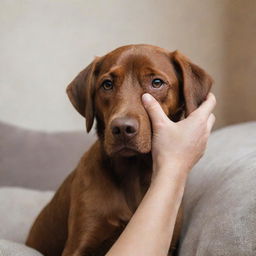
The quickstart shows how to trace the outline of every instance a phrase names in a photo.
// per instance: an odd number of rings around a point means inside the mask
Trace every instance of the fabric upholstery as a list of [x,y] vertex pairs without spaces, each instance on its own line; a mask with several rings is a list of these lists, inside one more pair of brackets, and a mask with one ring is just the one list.
[[82,155],[94,141],[95,137],[86,135],[86,132],[58,132],[52,133],[33,131],[17,127],[0,122],[0,186],[15,186],[46,190],[56,190],[63,180],[76,166],[79,160]]
[[205,155],[192,171],[189,178],[184,198],[185,215],[181,245],[180,252],[180,256],[192,256],[190,255],[205,256],[255,256],[256,254],[256,122],[251,122],[225,128],[214,132],[210,138],[209,145]]
[[11,241],[0,239],[0,255],[3,256],[42,256],[42,254],[37,251],[22,244]]
[[13,241],[21,243],[24,243],[28,234],[30,228],[33,222],[39,213],[42,209],[50,200],[52,198],[53,192],[47,191],[39,191],[22,188],[8,187],[0,187],[0,221],[1,225],[0,232],[0,239],[4,239]]

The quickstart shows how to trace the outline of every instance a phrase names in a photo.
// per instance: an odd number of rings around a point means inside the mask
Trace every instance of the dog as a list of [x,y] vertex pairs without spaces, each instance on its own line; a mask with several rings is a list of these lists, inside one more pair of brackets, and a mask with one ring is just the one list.
[[[54,197],[38,216],[30,231],[26,244],[47,256],[76,256],[89,255],[98,256],[105,255],[122,232],[140,203],[150,184],[152,171],[151,145],[152,133],[150,120],[142,104],[141,98],[143,93],[149,93],[155,97],[168,117],[175,122],[187,116],[199,106],[206,98],[212,84],[212,78],[201,68],[192,62],[178,51],[170,52],[159,47],[148,45],[129,45],[118,48],[102,57],[96,57],[92,63],[79,73],[67,88],[67,93],[71,102],[75,108],[86,120],[87,133],[91,130],[95,119],[98,139],[82,157],[77,167],[66,179],[57,191]],[[180,208],[169,253],[170,256],[174,252],[179,238],[182,216]]]

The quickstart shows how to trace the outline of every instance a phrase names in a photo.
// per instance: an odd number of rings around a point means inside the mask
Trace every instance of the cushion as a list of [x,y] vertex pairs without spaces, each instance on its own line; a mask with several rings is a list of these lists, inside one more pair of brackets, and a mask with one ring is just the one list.
[[256,255],[256,147],[256,122],[251,122],[225,128],[217,131],[212,134],[209,141],[209,146],[204,156],[194,168],[190,174],[184,197],[184,223],[180,248],[180,255],[185,256],[197,255],[218,256],[227,256]]
[[[0,187],[0,221],[1,225],[0,232],[0,239],[4,239],[13,241],[21,243],[24,243],[28,234],[30,228],[35,219],[44,206],[49,202],[53,195],[53,192],[49,191],[38,191],[27,189],[22,188],[6,187]],[[1,256],[3,255],[0,253]]]
[[17,127],[0,122],[0,178],[0,186],[15,186],[31,188],[43,190],[55,190],[61,184],[64,179],[76,166],[80,158],[93,142],[95,140],[95,136],[87,135],[85,131],[77,132],[46,132],[34,131]]
[[26,246],[25,245],[10,241],[0,239],[0,255],[3,256],[42,256],[42,254],[33,249]]

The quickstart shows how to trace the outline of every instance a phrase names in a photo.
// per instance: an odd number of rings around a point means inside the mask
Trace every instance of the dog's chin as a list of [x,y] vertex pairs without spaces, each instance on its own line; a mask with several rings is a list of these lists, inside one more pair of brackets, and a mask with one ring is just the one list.
[[123,147],[113,152],[113,155],[117,157],[130,157],[140,154],[137,150],[127,147]]
[[135,156],[148,153],[150,152],[151,148],[139,149],[135,147],[132,147],[124,145],[122,146],[115,147],[110,150],[107,152],[110,157],[126,157],[126,158]]

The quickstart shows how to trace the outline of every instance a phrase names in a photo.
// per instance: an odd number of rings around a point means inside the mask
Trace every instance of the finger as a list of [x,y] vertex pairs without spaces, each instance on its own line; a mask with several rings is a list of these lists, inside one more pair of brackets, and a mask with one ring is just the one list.
[[209,93],[207,96],[206,100],[199,106],[198,111],[199,112],[203,115],[207,116],[207,117],[211,114],[213,110],[216,105],[216,99],[214,95],[215,94]]
[[168,121],[170,121],[164,112],[162,108],[155,98],[151,95],[147,93],[146,93],[142,95],[142,101],[145,108],[151,120],[153,127],[153,128],[160,123]]
[[207,129],[210,133],[212,129],[216,119],[214,114],[212,113],[211,113],[207,121]]
[[195,111],[191,113],[191,116],[194,116],[199,115],[203,117],[208,118],[210,114],[211,114],[213,110],[216,105],[216,99],[214,95],[215,94],[209,93],[207,96],[207,98]]

